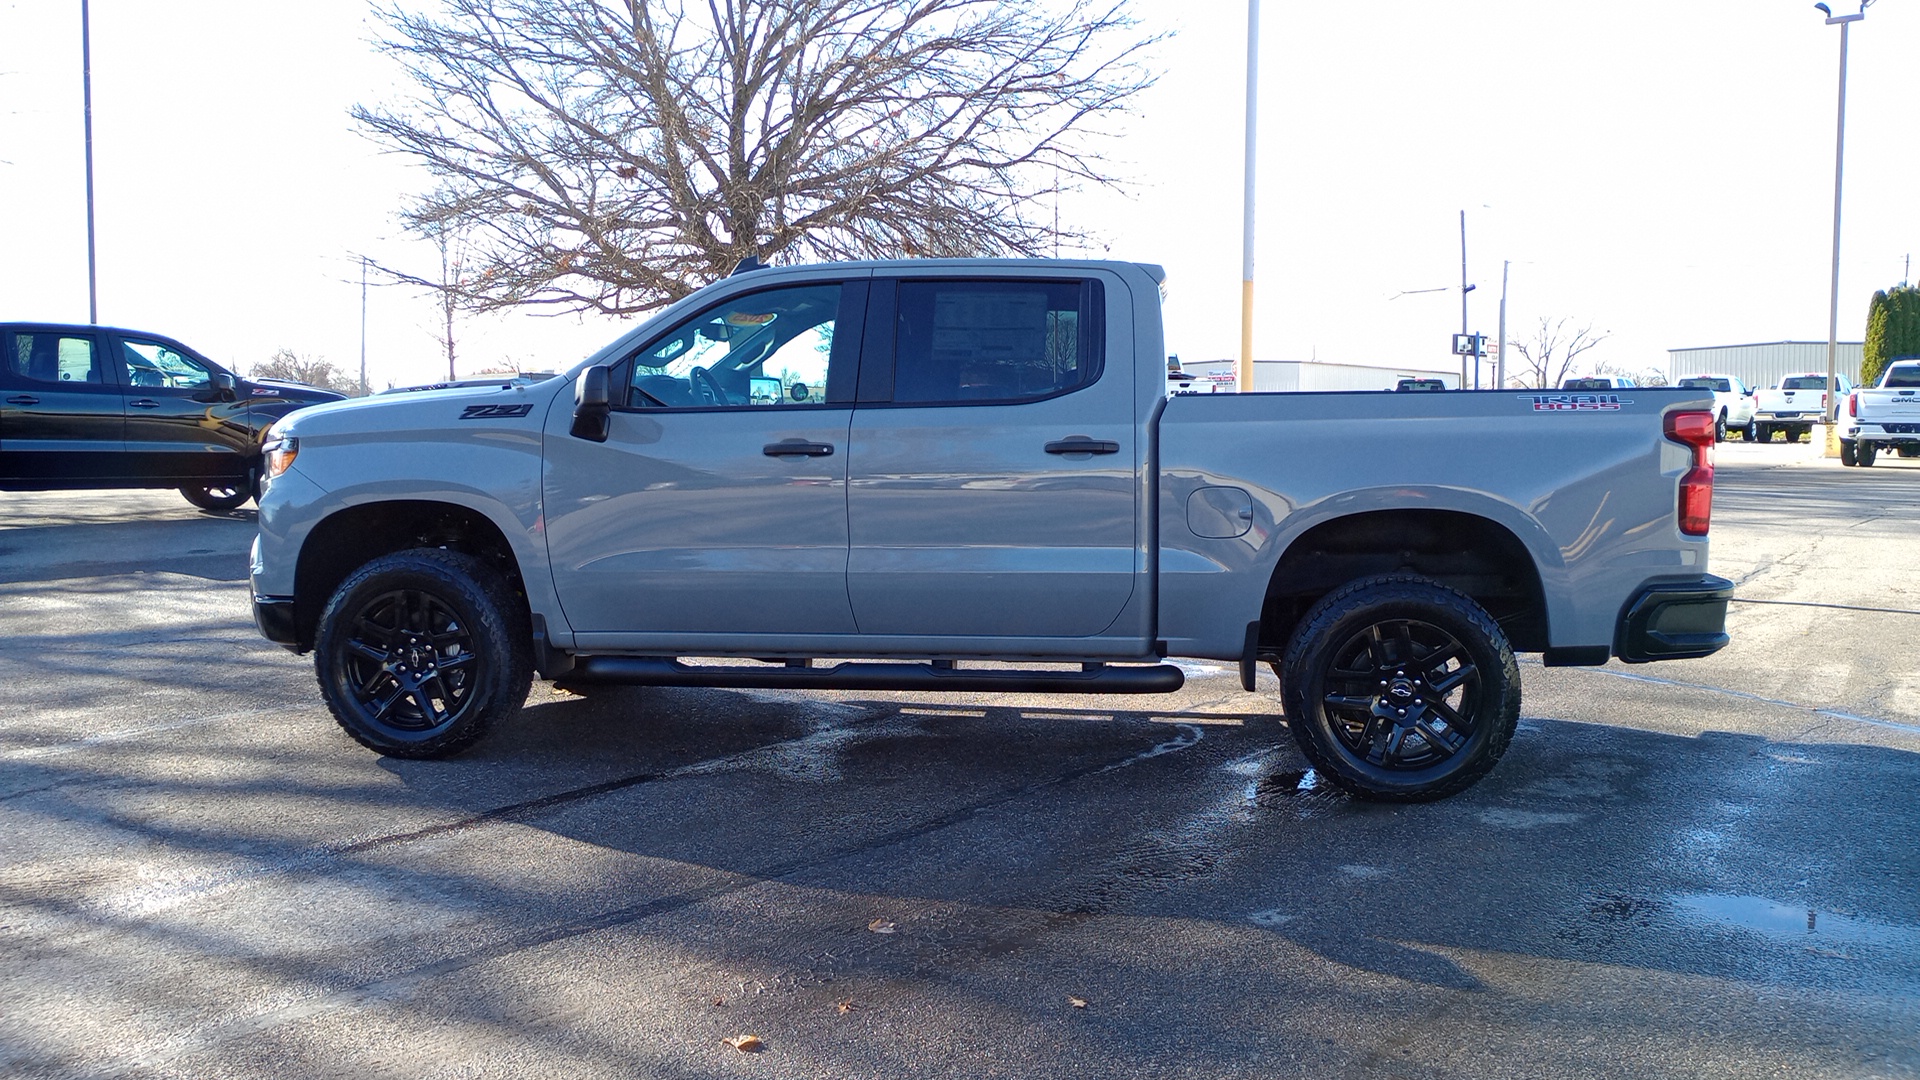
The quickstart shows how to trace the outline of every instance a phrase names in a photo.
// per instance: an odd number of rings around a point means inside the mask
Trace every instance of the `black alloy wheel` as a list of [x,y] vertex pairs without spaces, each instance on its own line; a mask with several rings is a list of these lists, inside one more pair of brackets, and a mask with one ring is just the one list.
[[1496,623],[1471,598],[1426,579],[1395,575],[1355,581],[1322,599],[1299,625],[1281,667],[1284,707],[1292,734],[1311,763],[1338,786],[1363,799],[1399,802],[1424,801],[1455,794],[1483,778],[1505,751],[1517,725],[1520,703],[1519,675],[1512,651]]
[[223,512],[236,509],[245,503],[253,494],[248,484],[241,482],[223,484],[182,486],[179,490],[183,497],[200,509],[215,512]]
[[531,649],[523,610],[496,574],[472,556],[438,549],[417,549],[384,556],[355,571],[336,591],[322,616],[316,647],[316,671],[327,704],[342,728],[368,748],[397,757],[430,758],[452,754],[477,740],[499,719],[519,712],[531,683]]

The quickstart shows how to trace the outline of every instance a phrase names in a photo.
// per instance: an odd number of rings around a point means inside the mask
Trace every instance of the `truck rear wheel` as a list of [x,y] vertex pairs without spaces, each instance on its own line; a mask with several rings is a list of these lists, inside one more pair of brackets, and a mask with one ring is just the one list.
[[1756,422],[1754,428],[1757,434],[1757,440],[1762,443],[1771,442],[1774,430],[1772,425],[1768,424],[1763,424]]
[[1839,443],[1839,456],[1842,466],[1851,467],[1857,465],[1856,445],[1853,440],[1841,439]]
[[1356,580],[1323,598],[1303,618],[1286,650],[1281,667],[1283,704],[1293,736],[1310,762],[1334,784],[1362,799],[1392,802],[1426,801],[1454,794],[1479,781],[1503,755],[1517,726],[1521,696],[1519,674],[1511,648],[1497,624],[1469,597],[1423,578],[1393,575]]
[[1877,444],[1864,440],[1859,440],[1856,449],[1856,460],[1861,467],[1868,467],[1874,465],[1878,451]]
[[379,753],[405,758],[433,758],[452,754],[476,741],[496,722],[520,711],[531,684],[531,645],[513,614],[518,606],[499,576],[473,556],[440,549],[413,549],[377,558],[349,576],[333,594],[322,615],[315,650],[316,673],[326,702],[341,727],[358,742]]

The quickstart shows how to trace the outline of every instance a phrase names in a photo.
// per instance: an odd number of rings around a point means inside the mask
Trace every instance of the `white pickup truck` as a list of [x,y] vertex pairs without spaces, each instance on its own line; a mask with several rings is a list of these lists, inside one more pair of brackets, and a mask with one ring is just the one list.
[[1876,387],[1856,389],[1848,398],[1838,422],[1840,429],[1840,455],[1844,466],[1872,466],[1881,448],[1893,449],[1902,457],[1920,457],[1920,360],[1904,360],[1889,364]]
[[577,683],[965,692],[1158,693],[1182,685],[1178,656],[1235,662],[1249,692],[1259,663],[1275,666],[1292,736],[1327,779],[1362,797],[1406,801],[1446,796],[1483,777],[1508,746],[1521,708],[1516,650],[1561,666],[1705,656],[1722,647],[1730,583],[1706,573],[1715,421],[1707,391],[1167,395],[1158,267],[1124,262],[913,260],[752,269],[726,278],[668,307],[560,378],[528,386],[429,391],[302,410],[273,428],[251,572],[256,620],[268,639],[314,654],[322,694],[344,730],[374,751],[413,758],[451,754],[520,711],[533,673]]
[[[1825,422],[1827,379],[1825,372],[1805,372],[1784,376],[1779,383],[1757,392],[1754,420],[1760,442],[1770,442],[1774,431],[1781,431],[1788,442],[1797,442],[1810,433],[1813,426]],[[1835,374],[1836,401],[1852,391],[1851,382],[1845,375]]]
[[1724,441],[1730,431],[1738,431],[1744,440],[1749,442],[1758,440],[1758,429],[1755,419],[1757,404],[1754,392],[1737,376],[1721,373],[1706,373],[1681,378],[1674,384],[1682,388],[1708,390],[1714,395],[1717,426],[1715,435],[1719,441]]

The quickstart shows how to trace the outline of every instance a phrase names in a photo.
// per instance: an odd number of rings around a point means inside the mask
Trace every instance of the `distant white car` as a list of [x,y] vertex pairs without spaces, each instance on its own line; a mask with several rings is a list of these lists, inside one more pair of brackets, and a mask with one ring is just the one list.
[[[1788,442],[1797,442],[1809,433],[1813,425],[1824,421],[1827,398],[1827,378],[1825,372],[1789,373],[1776,385],[1757,392],[1755,418],[1760,442],[1770,441],[1774,431],[1783,431]],[[1835,374],[1836,401],[1853,391],[1852,383],[1844,374]]]
[[1675,383],[1678,387],[1711,390],[1714,394],[1717,419],[1716,433],[1718,441],[1724,441],[1730,432],[1738,430],[1746,441],[1755,441],[1758,437],[1755,415],[1757,405],[1753,389],[1747,386],[1738,377],[1721,373],[1703,373],[1682,378]]

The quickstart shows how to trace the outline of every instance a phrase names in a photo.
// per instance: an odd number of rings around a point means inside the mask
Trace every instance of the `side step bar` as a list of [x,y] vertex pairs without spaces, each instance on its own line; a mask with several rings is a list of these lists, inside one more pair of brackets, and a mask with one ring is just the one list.
[[1184,672],[1175,665],[1084,665],[1081,671],[958,669],[938,663],[844,662],[816,669],[796,662],[783,667],[692,666],[670,657],[582,656],[559,681],[569,683],[608,683],[632,685],[729,688],[873,690],[954,692],[1010,692],[1080,694],[1148,694],[1177,692],[1184,684]]

